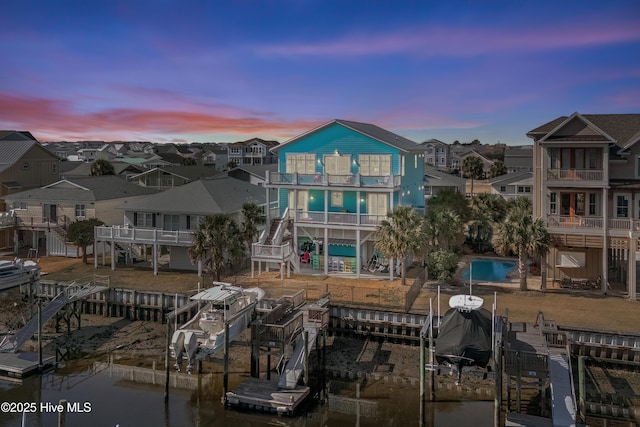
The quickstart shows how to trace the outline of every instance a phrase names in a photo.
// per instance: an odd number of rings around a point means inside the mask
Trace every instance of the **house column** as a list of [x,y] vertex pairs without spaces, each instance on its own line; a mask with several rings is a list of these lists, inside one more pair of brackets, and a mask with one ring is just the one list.
[[115,271],[115,264],[116,260],[115,249],[115,242],[112,238],[111,242],[111,246],[110,250],[111,254],[111,267],[112,271]]
[[637,287],[636,280],[636,251],[637,247],[635,236],[634,238],[633,227],[629,232],[629,239],[628,262],[628,272],[627,276],[628,280],[628,295],[630,300],[636,300]]
[[325,226],[324,231],[324,241],[323,246],[324,252],[323,257],[324,255],[324,272],[325,276],[328,275],[329,260],[328,251],[328,230]]
[[608,210],[608,188],[604,186],[603,191],[603,200],[602,204],[603,216],[603,234],[602,257],[602,267],[601,286],[601,290],[603,294],[607,294],[608,278]]
[[[153,245],[153,267],[154,275],[158,275],[158,246],[155,242]],[[154,233],[155,235],[155,231],[154,229]]]
[[[266,196],[265,198],[266,202],[265,219],[266,229],[269,230],[270,228],[270,193],[269,188],[265,186]],[[266,179],[265,183],[269,183],[269,172],[267,169],[266,174]]]
[[[360,278],[361,264],[361,231],[358,227],[356,230],[356,269],[357,267],[356,274],[356,278]],[[358,216],[359,218],[359,214],[358,212]]]

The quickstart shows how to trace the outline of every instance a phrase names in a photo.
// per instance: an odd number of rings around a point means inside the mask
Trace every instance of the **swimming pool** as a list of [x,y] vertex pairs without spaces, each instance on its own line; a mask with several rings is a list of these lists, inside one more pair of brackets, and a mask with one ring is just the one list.
[[501,282],[505,281],[508,273],[515,269],[517,263],[510,261],[506,261],[495,259],[476,259],[471,261],[472,270],[468,267],[463,272],[463,278],[465,281],[469,281],[470,273],[472,274],[471,281],[480,281]]

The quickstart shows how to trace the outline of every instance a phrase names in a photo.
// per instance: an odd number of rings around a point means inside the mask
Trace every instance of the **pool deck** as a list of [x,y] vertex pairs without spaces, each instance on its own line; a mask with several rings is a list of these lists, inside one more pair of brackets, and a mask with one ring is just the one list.
[[[469,280],[463,278],[463,274],[472,260],[495,260],[512,262],[516,263],[516,269],[517,269],[518,258],[512,257],[504,257],[488,255],[486,256],[473,254],[475,255],[463,255],[458,263],[458,268],[454,276],[454,278],[462,284],[469,285]],[[507,280],[499,282],[472,279],[472,286],[482,285],[496,287],[515,289],[519,289],[520,281],[516,270],[515,276],[511,278],[507,277]],[[535,276],[527,275],[527,290],[541,290],[541,280],[540,276]],[[551,283],[548,279],[547,284],[547,288],[552,289]]]

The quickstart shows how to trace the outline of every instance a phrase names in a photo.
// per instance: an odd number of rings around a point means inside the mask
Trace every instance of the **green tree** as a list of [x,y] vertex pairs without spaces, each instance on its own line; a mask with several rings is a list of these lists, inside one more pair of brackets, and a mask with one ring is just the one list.
[[399,259],[401,266],[401,275],[402,285],[406,285],[406,257],[410,254],[420,252],[424,241],[422,235],[423,229],[421,216],[410,206],[397,206],[392,211],[387,213],[387,218],[381,221],[376,228],[375,235],[375,248],[388,258]]
[[190,166],[197,165],[197,163],[195,159],[191,157],[185,157],[181,159],[181,165],[184,166]]
[[526,262],[530,257],[539,256],[547,252],[551,241],[550,236],[545,227],[541,219],[533,219],[531,212],[522,204],[515,203],[510,207],[503,221],[497,225],[497,231],[496,248],[497,252],[503,255],[516,254],[518,257],[518,269],[520,280],[520,290],[527,291],[527,275]]
[[489,178],[492,179],[498,176],[499,176],[503,175],[507,173],[507,169],[502,160],[496,160],[491,166],[489,172]]
[[483,172],[483,164],[481,159],[477,157],[473,156],[467,156],[463,161],[462,168],[462,172],[466,177],[471,179],[471,194],[473,195],[474,191],[473,190],[474,183],[474,179],[481,179]]
[[244,252],[244,243],[238,226],[234,220],[227,214],[213,214],[205,217],[200,223],[198,228],[193,234],[194,239],[192,244],[188,249],[188,253],[193,264],[199,261],[203,261],[203,266],[211,272],[216,281],[220,281],[223,272],[227,263],[236,261],[241,258]]
[[97,219],[87,219],[85,220],[80,220],[72,222],[67,229],[67,240],[73,243],[82,250],[82,259],[83,263],[87,264],[87,247],[94,244],[94,238],[95,234],[94,229],[95,227],[104,225],[104,222]]
[[432,278],[441,282],[445,282],[449,281],[457,269],[458,257],[453,251],[446,249],[438,249],[429,254],[427,262],[430,274]]
[[232,169],[236,167],[237,167],[237,163],[234,161],[229,161],[226,166],[227,166],[228,169]]
[[423,234],[426,238],[430,248],[436,247],[442,249],[453,250],[461,245],[463,238],[464,224],[460,216],[454,210],[444,207],[430,210],[426,216],[424,222]]
[[251,253],[251,247],[258,233],[258,226],[265,224],[266,218],[264,214],[263,208],[252,201],[250,201],[243,204],[241,213],[242,219],[240,226],[240,231],[250,253]]
[[102,159],[97,159],[92,163],[90,171],[91,176],[115,175],[115,171],[113,165],[109,161]]
[[493,236],[493,226],[503,219],[506,211],[506,202],[500,195],[487,193],[480,193],[473,196],[470,200],[470,220],[468,224],[468,241],[476,252],[483,252],[491,248]]
[[455,212],[464,221],[468,220],[469,210],[469,202],[465,195],[453,189],[448,188],[441,191],[435,196],[429,199],[427,203],[427,211],[430,212],[443,208],[448,208]]

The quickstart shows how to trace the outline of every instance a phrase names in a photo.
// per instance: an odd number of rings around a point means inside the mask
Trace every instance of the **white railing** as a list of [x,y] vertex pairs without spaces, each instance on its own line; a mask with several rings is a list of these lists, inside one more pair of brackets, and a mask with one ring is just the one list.
[[400,186],[401,182],[401,175],[377,176],[363,176],[359,174],[348,174],[342,175],[324,173],[308,174],[272,172],[267,172],[266,184],[271,185],[300,185],[309,186],[354,187],[377,188],[392,188]]
[[272,241],[274,243],[280,244],[282,241],[283,236],[288,224],[288,213],[289,209],[287,206],[284,213],[282,218],[281,218]]
[[114,241],[136,243],[147,243],[166,244],[176,246],[190,246],[193,241],[193,232],[184,230],[167,230],[148,228],[142,228],[119,226],[99,226],[95,228],[95,235],[96,241],[112,240]]
[[[602,229],[604,224],[604,220],[602,217],[588,216],[575,216],[551,215],[547,217],[547,227],[558,228],[567,228],[576,229],[580,228],[587,229]],[[623,230],[640,231],[640,220],[624,218],[608,219],[608,229],[615,230]]]
[[554,180],[577,181],[602,181],[604,178],[604,171],[596,169],[588,169],[584,170],[578,169],[547,169],[547,180]]
[[367,225],[374,226],[379,224],[382,220],[386,218],[386,215],[359,214],[360,221],[358,222],[358,213],[338,212],[327,212],[325,216],[325,212],[296,210],[295,215],[295,221],[299,223],[314,223],[346,225]]
[[283,261],[285,259],[291,254],[291,246],[288,241],[285,245],[264,245],[257,243],[252,244],[252,258],[270,259]]

